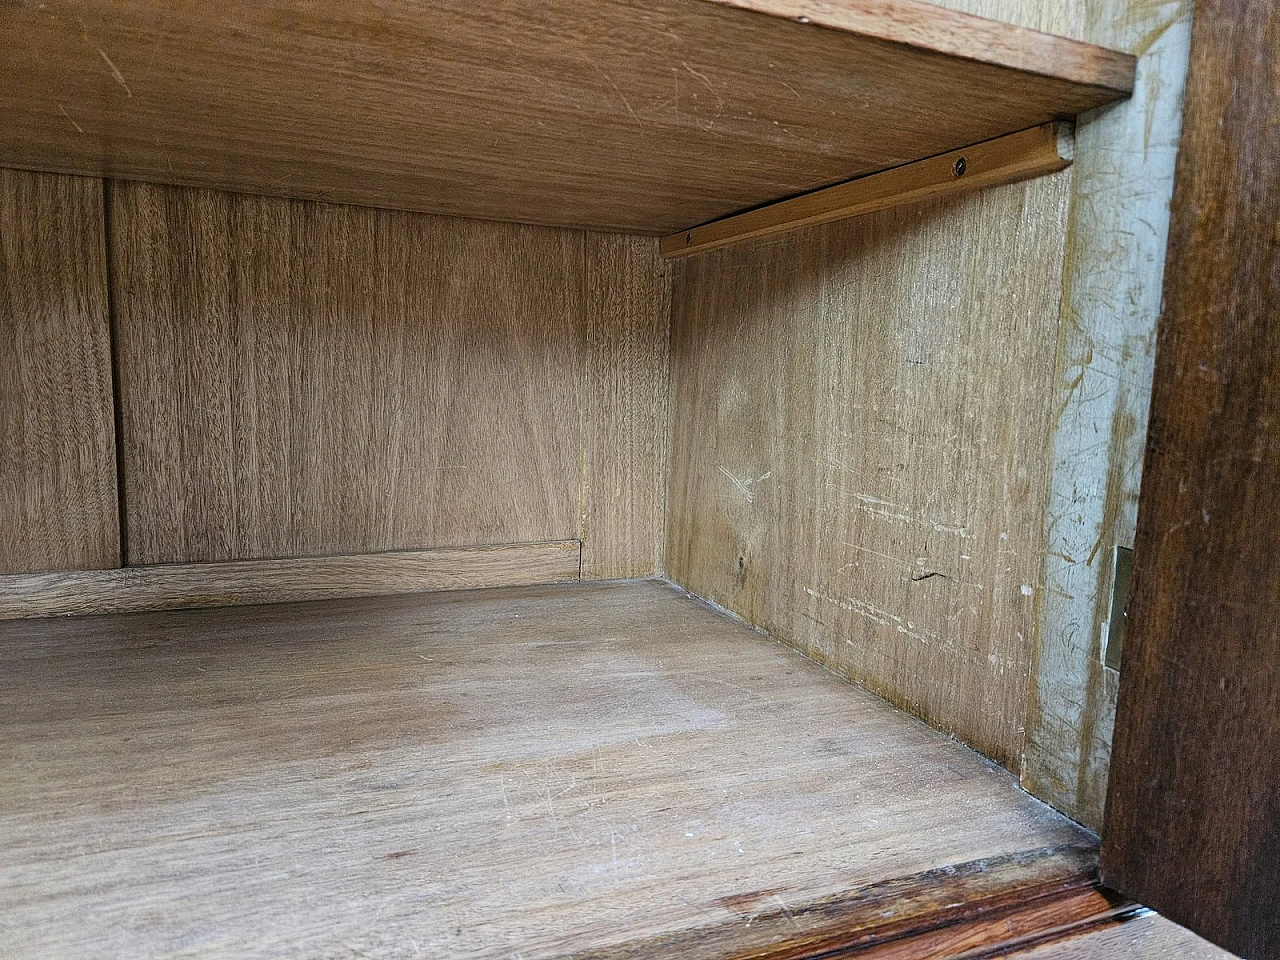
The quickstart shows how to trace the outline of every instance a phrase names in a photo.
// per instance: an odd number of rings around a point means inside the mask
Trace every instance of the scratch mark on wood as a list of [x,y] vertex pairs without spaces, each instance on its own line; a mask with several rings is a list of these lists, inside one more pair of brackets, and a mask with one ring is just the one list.
[[127,96],[132,98],[132,92],[123,75],[105,51],[99,46],[98,52],[111,71],[115,79],[122,87],[125,91]]
[[[928,645],[931,641],[940,643],[944,642],[938,635],[919,627],[911,621],[882,609],[872,604],[851,597],[842,599],[834,598],[806,586],[805,593],[812,597],[858,615],[882,626],[891,627],[899,633],[917,641],[923,645]],[[846,640],[851,646],[853,640]]]
[[58,109],[62,114],[72,125],[76,129],[78,133],[84,133],[83,128],[71,117],[62,104],[58,104]]

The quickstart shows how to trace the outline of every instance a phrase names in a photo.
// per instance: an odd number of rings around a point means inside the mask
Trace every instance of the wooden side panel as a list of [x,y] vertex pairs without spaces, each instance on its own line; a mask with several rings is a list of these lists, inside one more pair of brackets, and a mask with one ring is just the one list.
[[0,620],[279,603],[492,587],[566,582],[579,579],[580,547],[576,540],[549,543],[468,547],[349,556],[229,561],[199,564],[168,564],[99,571],[29,574],[0,577]]
[[1069,176],[1070,172],[911,210],[894,210],[690,258],[675,265],[673,337],[673,442],[668,564],[672,577],[1012,767],[1020,758],[1038,586],[1050,410]]
[[579,524],[581,382],[586,340],[582,305],[583,241],[580,233],[121,182],[111,188],[111,235],[120,357],[127,558],[133,564],[357,553],[433,546],[577,539]]
[[1175,163],[1178,147],[1191,20],[1191,0],[1090,2],[1086,38],[1141,55],[1133,100],[1085,118],[1078,124],[1057,378],[1054,390],[1052,474],[1044,524],[1044,580],[1024,754],[1023,787],[1093,829],[1101,830],[1118,682],[1117,672],[1102,666],[1113,576],[1113,545],[1133,545]]
[[114,567],[120,560],[106,268],[104,257],[102,182],[94,179],[0,170],[0,543],[0,573]]
[[1202,0],[1195,8],[1183,134],[1177,171],[1148,439],[1135,546],[1129,633],[1125,643],[1104,837],[1103,866],[1107,882],[1221,945],[1253,960],[1280,959],[1280,581],[1274,574],[1280,550],[1280,184],[1280,125],[1277,121],[1277,85],[1280,81],[1280,7],[1250,0]]
[[582,506],[583,578],[588,579],[630,578],[655,575],[663,570],[668,452],[670,272],[659,256],[655,239],[614,234],[587,233],[585,295],[588,377],[583,425],[584,435]]

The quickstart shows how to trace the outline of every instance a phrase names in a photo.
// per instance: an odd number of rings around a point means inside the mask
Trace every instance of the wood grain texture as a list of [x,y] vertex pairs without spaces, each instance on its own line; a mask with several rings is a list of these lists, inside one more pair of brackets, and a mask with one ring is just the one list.
[[1070,165],[1073,150],[1071,124],[1051,123],[873,174],[664,237],[661,246],[664,257],[676,258],[726,246],[746,240],[851,218],[886,209],[1028,179],[1062,170]]
[[1167,237],[1192,15],[1190,0],[1089,3],[1085,38],[1140,55],[1134,97],[1124,104],[1080,118],[1063,282],[1062,322],[1054,399],[1052,471],[1045,517],[1043,581],[1022,776],[1023,787],[1092,829],[1101,831],[1119,674],[1104,668],[1101,639],[1107,631],[1114,545],[1133,546]]
[[952,11],[997,21],[1002,24],[1081,41],[1086,37],[1087,0],[1069,0],[1063,3],[1050,0],[930,0],[932,5]]
[[1077,113],[1127,94],[1134,66],[1129,57],[909,0],[720,0],[556,0],[531,6],[518,0],[422,3],[394,0],[371,6],[349,0],[321,8],[301,0],[221,3],[85,0],[17,1],[0,7],[0,27],[11,40],[0,53],[0,164],[496,219],[665,234],[751,207]]
[[754,957],[779,956],[797,927],[819,930],[828,908],[868,935],[965,915],[1080,886],[1092,863],[1088,835],[1021,792],[1008,774],[796,654],[661,584],[631,583],[442,594],[91,619],[10,622],[0,627],[0,736],[1,948],[11,957],[156,957],[184,951],[206,957],[623,956],[663,937],[696,952],[707,936]]
[[104,255],[102,183],[98,180],[0,169],[0,370],[0,573],[110,567],[120,563],[107,279]]
[[673,462],[669,501],[668,569],[674,580],[783,638],[828,665],[1015,769],[1020,759],[1040,554],[1052,378],[1069,171],[1032,182],[753,242],[676,262],[673,301]]
[[653,576],[663,571],[665,550],[666,486],[669,458],[669,349],[671,276],[658,256],[657,242],[649,238],[612,234],[586,233],[586,278],[584,298],[587,329],[587,379],[583,423],[582,542],[584,579],[621,579]]
[[740,905],[742,924],[706,924],[697,929],[640,939],[621,946],[573,952],[573,960],[645,960],[652,957],[678,957],[682,960],[807,960],[854,957],[860,960],[978,960],[1003,955],[1044,938],[1059,938],[1112,924],[1118,911],[1126,909],[1122,901],[1087,878],[1089,856],[1082,851],[1037,850],[944,868],[929,874],[894,879],[812,903],[780,907],[759,904],[757,895]]
[[1011,960],[1233,960],[1232,955],[1158,915],[1150,914],[1105,929],[1008,955]]
[[577,539],[580,520],[582,370],[585,362],[584,247],[581,233],[122,182],[111,190],[111,232],[119,350],[128,562],[142,564],[357,553],[442,546]]
[[1280,8],[1242,0],[1203,0],[1195,9],[1182,141],[1178,164],[1134,562],[1130,617],[1124,650],[1104,838],[1104,865],[1108,882],[1210,940],[1253,960],[1280,959],[1280,606],[1280,583],[1271,575],[1280,544],[1280,353],[1280,123],[1276,123]]
[[0,620],[227,606],[386,595],[442,590],[565,582],[579,579],[581,547],[576,540],[545,543],[482,546],[360,555],[132,567],[103,571],[30,574],[0,577]]

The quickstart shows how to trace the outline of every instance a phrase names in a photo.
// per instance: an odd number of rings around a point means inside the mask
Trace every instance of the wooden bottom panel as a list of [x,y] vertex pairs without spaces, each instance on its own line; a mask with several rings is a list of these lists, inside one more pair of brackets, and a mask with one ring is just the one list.
[[1009,954],[1000,954],[1012,960],[1232,960],[1232,955],[1158,915],[1147,915],[1081,935]]
[[879,956],[960,956],[980,945],[1111,909],[1092,884],[1093,842],[1089,835],[1020,791],[1011,775],[861,689],[666,585],[645,582],[543,587],[0,624],[0,955],[32,958],[159,957],[814,957],[852,950]]

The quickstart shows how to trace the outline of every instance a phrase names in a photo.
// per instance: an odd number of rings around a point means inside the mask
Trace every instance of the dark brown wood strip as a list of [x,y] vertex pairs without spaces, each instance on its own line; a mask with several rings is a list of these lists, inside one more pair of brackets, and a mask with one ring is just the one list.
[[1129,632],[1125,642],[1102,862],[1105,881],[1198,933],[1252,960],[1280,959],[1280,577],[1276,576],[1280,545],[1280,86],[1280,6],[1260,0],[1204,0],[1196,5],[1183,137],[1178,165],[1148,443],[1139,514]]

